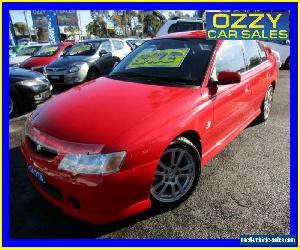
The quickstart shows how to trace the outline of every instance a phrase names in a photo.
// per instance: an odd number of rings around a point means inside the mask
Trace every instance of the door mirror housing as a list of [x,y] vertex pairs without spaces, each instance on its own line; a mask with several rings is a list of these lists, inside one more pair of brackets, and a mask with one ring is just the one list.
[[113,66],[114,69],[117,65],[118,65],[119,61],[116,61]]
[[241,82],[241,76],[239,72],[234,72],[221,71],[218,75],[218,85],[223,85],[237,83]]
[[108,53],[105,49],[101,49],[99,52],[99,56],[107,55]]

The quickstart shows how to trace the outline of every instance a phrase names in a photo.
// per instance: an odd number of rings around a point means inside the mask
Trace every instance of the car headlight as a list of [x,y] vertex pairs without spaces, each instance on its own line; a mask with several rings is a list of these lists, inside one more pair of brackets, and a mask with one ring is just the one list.
[[74,64],[73,64],[68,71],[69,73],[73,73],[77,72],[82,69],[87,70],[89,66],[88,65],[86,62],[78,62]]
[[58,169],[68,171],[74,175],[81,174],[97,174],[95,175],[103,174],[114,173],[119,171],[122,164],[126,155],[126,151],[117,152],[106,154],[94,154],[90,155],[72,154],[66,154],[59,164]]
[[67,71],[70,73],[74,73],[79,71],[80,69],[80,67],[78,66],[73,66]]

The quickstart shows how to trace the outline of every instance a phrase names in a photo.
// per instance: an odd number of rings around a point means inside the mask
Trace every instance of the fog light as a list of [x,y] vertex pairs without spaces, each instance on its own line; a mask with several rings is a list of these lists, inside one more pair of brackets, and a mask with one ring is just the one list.
[[41,94],[36,95],[34,96],[34,100],[37,101],[41,100],[42,98]]

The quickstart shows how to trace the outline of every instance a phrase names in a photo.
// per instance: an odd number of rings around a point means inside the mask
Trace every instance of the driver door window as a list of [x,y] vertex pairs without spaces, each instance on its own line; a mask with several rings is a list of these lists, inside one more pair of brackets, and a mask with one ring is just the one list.
[[102,43],[100,47],[100,49],[103,49],[107,51],[108,52],[112,52],[112,47],[109,41],[106,41],[102,42]]

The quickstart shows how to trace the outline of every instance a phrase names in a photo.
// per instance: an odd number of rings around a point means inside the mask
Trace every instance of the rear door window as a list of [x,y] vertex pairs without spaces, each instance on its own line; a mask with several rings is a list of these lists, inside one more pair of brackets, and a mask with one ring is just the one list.
[[266,52],[263,45],[260,43],[258,43],[258,47],[260,56],[262,61],[265,61],[267,59]]
[[243,40],[243,43],[245,51],[247,67],[247,69],[250,69],[260,64],[262,60],[261,57],[259,50],[259,48],[257,42],[254,40]]
[[120,50],[124,48],[124,46],[123,42],[116,40],[112,40],[112,42],[116,50]]
[[112,47],[110,41],[107,40],[107,41],[102,42],[100,48],[101,49],[103,49],[107,51],[108,52],[112,52]]

